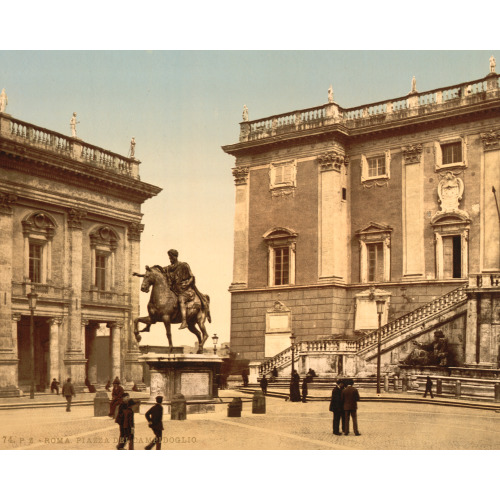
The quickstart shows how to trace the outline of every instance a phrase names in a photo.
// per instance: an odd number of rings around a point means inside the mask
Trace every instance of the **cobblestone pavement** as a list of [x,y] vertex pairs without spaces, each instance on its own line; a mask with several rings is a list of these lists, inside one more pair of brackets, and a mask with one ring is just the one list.
[[[188,414],[186,421],[171,421],[169,415],[164,415],[163,449],[168,450],[461,450],[498,450],[500,446],[500,414],[490,410],[436,406],[437,405],[384,402],[361,402],[358,411],[358,419],[361,436],[334,436],[332,432],[332,415],[328,410],[328,402],[290,403],[281,399],[267,398],[267,412],[263,415],[252,414],[251,403],[244,402],[242,416],[238,418],[227,418],[227,403],[216,405],[216,413]],[[0,411],[1,432],[0,449],[81,450],[114,450],[117,442],[118,427],[110,417],[93,417],[93,406],[74,406],[69,414],[64,407],[5,410]],[[136,413],[136,450],[142,450],[153,436],[143,415]],[[223,391],[221,395],[225,398],[244,395],[235,391]]]

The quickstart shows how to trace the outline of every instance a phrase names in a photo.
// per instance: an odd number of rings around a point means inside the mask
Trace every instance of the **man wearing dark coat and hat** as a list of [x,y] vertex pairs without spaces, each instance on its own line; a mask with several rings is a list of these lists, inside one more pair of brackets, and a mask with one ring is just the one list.
[[117,448],[119,450],[124,449],[126,442],[129,441],[129,449],[134,449],[133,435],[134,423],[134,418],[132,406],[136,403],[130,398],[128,393],[123,393],[122,397],[122,401],[118,408],[117,416],[114,422],[119,425],[120,433]]
[[339,379],[333,389],[332,392],[329,410],[333,413],[333,435],[341,435],[340,428],[340,422],[342,422],[342,431],[344,431],[344,424],[345,420],[344,409],[342,399],[342,393],[344,386],[344,381]]
[[147,450],[151,450],[156,443],[156,450],[161,450],[162,432],[164,428],[162,423],[163,413],[163,409],[162,405],[163,397],[158,395],[156,398],[156,404],[153,406],[146,412],[145,417],[149,421],[149,426],[155,434],[155,438],[144,448]]
[[124,394],[124,390],[122,386],[118,377],[116,377],[113,382],[112,398],[110,402],[110,406],[109,417],[114,419],[116,415],[116,410],[122,402],[122,399]]

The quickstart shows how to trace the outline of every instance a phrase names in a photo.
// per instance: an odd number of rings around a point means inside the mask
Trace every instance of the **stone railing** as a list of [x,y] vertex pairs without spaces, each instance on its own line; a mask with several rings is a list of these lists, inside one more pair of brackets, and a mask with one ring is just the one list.
[[[464,285],[447,293],[403,316],[381,327],[381,342],[391,338],[399,336],[402,332],[415,327],[420,323],[427,322],[433,317],[446,311],[462,303],[466,302],[467,298],[466,290],[468,285]],[[374,330],[357,341],[357,350],[362,351],[370,348],[378,344],[378,330]]]
[[[294,355],[297,359],[301,356],[309,355],[315,353],[333,354],[356,353],[358,343],[354,340],[319,339],[321,340],[314,340],[297,342],[294,346]],[[292,357],[292,347],[290,346],[273,357],[263,362],[259,367],[259,376],[270,373],[274,367],[279,368],[291,363]]]
[[12,281],[12,296],[17,298],[26,297],[29,292],[36,292],[40,298],[49,298],[59,300],[70,298],[70,289],[68,288],[57,286],[51,283],[44,284],[40,283],[32,283],[28,281],[20,282],[22,281]]
[[86,143],[77,138],[67,136],[13,118],[9,115],[0,114],[0,137],[5,137],[20,143],[27,144],[98,168],[137,179],[139,178],[139,160],[125,157]]
[[395,120],[455,107],[465,106],[479,99],[484,99],[490,96],[494,98],[499,97],[500,77],[495,74],[490,74],[485,78],[421,93],[411,93],[406,96],[350,108],[342,108],[334,103],[329,103],[316,107],[268,117],[258,120],[240,122],[240,142],[252,141],[299,131],[340,123],[349,128],[365,126],[367,118],[371,122],[378,123],[384,121]]

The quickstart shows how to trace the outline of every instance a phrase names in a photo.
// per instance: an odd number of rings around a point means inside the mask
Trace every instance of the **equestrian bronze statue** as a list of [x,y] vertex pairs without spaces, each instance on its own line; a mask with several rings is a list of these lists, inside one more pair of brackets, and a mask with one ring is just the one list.
[[[170,348],[172,348],[171,323],[181,323],[180,328],[188,328],[198,339],[198,353],[203,353],[203,346],[208,337],[205,325],[206,319],[211,323],[210,310],[210,300],[208,295],[204,295],[196,288],[195,280],[187,263],[179,262],[177,258],[178,254],[176,250],[169,250],[169,256],[171,265],[164,268],[158,265],[152,267],[146,266],[145,274],[132,273],[134,276],[143,277],[141,288],[142,292],[148,293],[152,287],[148,308],[148,316],[134,318],[134,334],[138,343],[141,339],[140,333],[150,331],[150,326],[158,322],[164,323]],[[147,325],[139,332],[138,323],[143,323]]]

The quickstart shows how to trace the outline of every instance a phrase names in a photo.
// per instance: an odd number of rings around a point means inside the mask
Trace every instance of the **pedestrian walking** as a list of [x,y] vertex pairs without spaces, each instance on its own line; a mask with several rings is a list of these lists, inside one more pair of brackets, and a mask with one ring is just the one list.
[[290,384],[290,401],[293,402],[297,402],[301,401],[300,386],[300,377],[297,371],[293,369],[293,371]]
[[156,404],[153,406],[146,412],[145,417],[149,424],[149,426],[155,434],[155,438],[144,448],[147,450],[151,450],[156,443],[156,450],[161,450],[162,432],[164,428],[162,423],[163,413],[163,409],[162,405],[163,397],[158,395],[156,398]]
[[265,374],[264,374],[260,382],[260,386],[262,391],[264,395],[267,395],[268,379],[267,379]]
[[121,430],[122,437],[122,441],[119,445],[118,449],[123,449],[128,441],[129,450],[134,450],[134,435],[135,431],[133,406],[135,405],[135,401],[133,399],[129,399],[122,413]]
[[59,387],[60,383],[58,382],[56,378],[53,378],[52,382],[51,383],[50,390],[51,388],[51,393],[52,393],[56,392],[58,396],[59,394]]
[[115,423],[119,424],[119,437],[118,442],[117,449],[123,449],[125,445],[124,420],[124,411],[127,409],[130,398],[129,393],[123,393],[121,402],[117,408],[117,415],[115,419]]
[[123,400],[124,390],[120,383],[119,377],[116,377],[113,382],[112,398],[110,402],[110,406],[109,417],[112,418],[116,418],[117,414],[116,412]]
[[76,397],[76,396],[73,384],[71,382],[71,378],[68,378],[66,382],[63,385],[62,392],[62,396],[66,398],[67,402],[66,412],[70,412],[71,411],[71,407],[72,397]]
[[342,432],[345,428],[345,417],[343,404],[342,397],[342,392],[344,388],[344,381],[339,379],[333,389],[332,392],[329,410],[333,413],[333,435],[343,435],[340,431],[340,422],[342,422]]
[[357,403],[360,399],[359,393],[357,389],[353,387],[354,380],[348,379],[346,382],[347,387],[342,391],[341,399],[342,401],[345,414],[344,429],[344,434],[347,435],[349,434],[349,421],[352,416],[354,435],[359,436],[360,435],[358,427],[357,416]]
[[244,371],[243,369],[242,376],[243,386],[246,387],[248,386],[249,379],[248,377],[248,373],[246,369]]
[[430,376],[427,376],[425,389],[424,396],[422,397],[426,398],[428,392],[429,393],[430,393],[431,398],[434,398],[432,390],[433,384],[432,380],[431,380]]
[[305,377],[302,383],[302,403],[307,403],[308,387],[308,382],[311,380],[307,377]]

